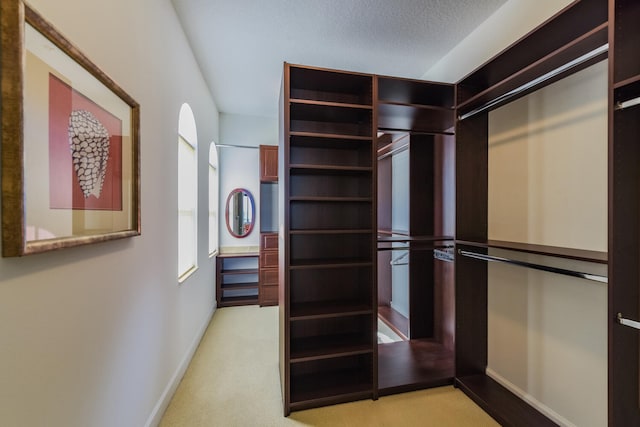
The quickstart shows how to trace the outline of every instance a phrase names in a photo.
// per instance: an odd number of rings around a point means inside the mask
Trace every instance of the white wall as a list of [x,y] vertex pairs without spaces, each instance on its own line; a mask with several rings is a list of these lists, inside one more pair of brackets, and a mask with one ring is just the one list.
[[[490,113],[489,117],[489,239],[513,241],[607,252],[607,64],[606,60]],[[489,263],[488,364],[491,375],[536,401],[563,425],[600,426],[607,424],[607,286],[601,283],[493,263]],[[591,271],[595,266],[570,265],[580,271]]]
[[508,0],[505,4],[472,32],[461,42],[423,75],[423,79],[435,81],[455,83],[479,66],[565,7],[574,0]]
[[198,125],[199,147],[199,227],[201,236],[207,236],[207,171],[208,142],[218,137],[218,112],[200,73],[169,0],[57,0],[30,0],[30,4],[52,23],[141,104],[141,192],[142,236],[26,257],[0,260],[0,424],[16,426],[140,426],[157,421],[154,415],[162,415],[164,397],[170,397],[172,380],[178,379],[214,309],[214,261],[208,258],[206,237],[198,240],[199,270],[181,285],[177,284],[177,129],[179,109],[184,101],[191,105]]
[[489,121],[489,231],[492,239],[607,252],[607,65],[606,60],[492,112]]
[[[278,145],[278,118],[272,118],[222,113],[220,117],[220,144],[255,147],[257,148],[225,147],[219,147],[220,175],[220,247],[224,249],[233,250],[234,247],[258,247],[260,225],[259,216],[260,208],[259,145]],[[224,221],[225,206],[228,195],[234,188],[245,188],[251,192],[256,203],[256,221],[252,233],[243,238],[234,237],[228,231]]]
[[[489,238],[582,248],[606,251],[607,203],[606,64],[600,64],[572,77],[490,113]],[[607,290],[605,285],[509,266],[489,264],[488,374],[507,385],[564,425],[596,426],[607,424],[607,337],[606,330]],[[423,76],[427,79],[453,82],[457,81],[571,2],[567,0],[510,0]]]

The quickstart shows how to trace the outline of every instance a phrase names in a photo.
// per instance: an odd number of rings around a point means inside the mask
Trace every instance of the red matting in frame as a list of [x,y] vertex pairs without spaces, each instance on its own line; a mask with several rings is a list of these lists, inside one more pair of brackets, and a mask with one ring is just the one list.
[[[122,121],[53,75],[49,73],[49,180],[50,209],[104,210],[117,211],[122,211]],[[73,110],[86,110],[93,114],[108,131],[110,139],[109,156],[106,169],[104,182],[99,197],[91,195],[85,199],[73,166],[71,150],[69,140],[69,118]]]

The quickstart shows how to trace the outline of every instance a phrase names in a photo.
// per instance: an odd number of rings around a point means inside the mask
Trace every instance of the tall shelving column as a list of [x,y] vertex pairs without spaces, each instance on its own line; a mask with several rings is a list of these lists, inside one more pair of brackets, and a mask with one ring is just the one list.
[[640,148],[639,140],[640,130],[640,57],[637,50],[640,42],[640,31],[637,26],[640,19],[640,3],[633,0],[610,0],[609,5],[609,173],[609,353],[609,426],[640,425],[640,367],[640,331],[617,323],[618,312],[624,318],[636,321],[640,320],[640,280],[638,266],[640,255]]
[[[382,395],[453,383],[454,373],[454,298],[453,263],[434,258],[434,248],[453,245],[455,213],[454,199],[455,149],[454,123],[455,85],[385,76],[376,76],[377,86],[378,144],[378,217],[380,246],[378,288],[381,318],[396,319],[400,316],[387,305],[391,298],[392,276],[391,256],[387,250],[390,246],[407,246],[408,282],[408,320],[405,334],[409,337],[408,341],[379,344],[378,371],[379,391]],[[393,200],[401,194],[393,194],[393,158],[405,150],[409,158],[401,167],[406,178],[406,230],[395,230],[397,222],[392,220]],[[398,259],[403,256],[394,254],[393,258]]]
[[285,64],[281,97],[281,176],[280,266],[281,288],[279,297],[280,317],[280,363],[285,415],[295,410],[367,398],[377,398],[376,283],[376,182],[374,162],[375,111],[373,107],[374,91],[373,76]]
[[[410,323],[411,338],[442,338],[443,332],[442,319],[436,319],[434,312],[436,294],[452,293],[445,298],[453,301],[452,286],[442,283],[443,276],[447,275],[433,259],[432,251],[420,249],[449,242],[453,243],[454,237],[454,156],[455,146],[454,121],[455,87],[449,84],[382,76],[376,76],[378,91],[376,103],[378,114],[377,129],[379,133],[407,135],[399,141],[378,147],[379,165],[379,190],[383,189],[378,205],[380,234],[405,234],[411,238],[410,247],[417,250],[410,251],[409,261],[410,269]],[[391,200],[382,200],[390,198],[391,188],[390,163],[390,157],[405,149],[409,151],[408,174],[408,230],[384,230],[386,225],[390,229],[391,213]],[[452,323],[453,316],[452,307],[440,307],[439,310],[448,323]],[[452,351],[453,337],[450,333],[446,340]]]

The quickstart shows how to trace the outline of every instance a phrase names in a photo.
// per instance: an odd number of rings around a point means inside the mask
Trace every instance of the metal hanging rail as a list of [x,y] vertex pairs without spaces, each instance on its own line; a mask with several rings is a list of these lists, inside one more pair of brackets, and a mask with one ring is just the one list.
[[229,148],[235,148],[254,149],[259,149],[259,146],[254,146],[240,145],[220,144],[216,144],[216,147]]
[[608,43],[593,50],[537,78],[514,89],[465,114],[459,116],[458,119],[463,120],[485,111],[530,89],[569,70],[586,62],[593,59],[599,55],[608,51],[609,46]]
[[458,254],[471,258],[487,261],[500,262],[543,271],[570,276],[603,283],[608,283],[608,278],[604,276],[571,270],[555,267],[532,263],[500,257],[461,250],[458,250]]

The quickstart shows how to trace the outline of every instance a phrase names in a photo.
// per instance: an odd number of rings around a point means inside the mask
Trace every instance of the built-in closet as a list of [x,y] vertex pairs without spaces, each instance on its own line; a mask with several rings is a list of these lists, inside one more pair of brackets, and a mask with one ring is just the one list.
[[[285,412],[316,406],[445,384],[453,383],[453,257],[444,250],[453,248],[454,85],[337,71],[285,64],[281,105],[282,120],[280,161],[281,197],[281,285],[280,308],[281,330],[280,357]],[[397,252],[406,252],[407,280],[404,340],[377,345],[377,322],[379,311],[388,321],[390,309],[384,295],[390,287],[391,263],[377,263],[378,257],[388,257]],[[401,230],[392,228],[391,159],[403,153],[408,154],[408,163],[397,172],[406,174],[406,193],[409,199],[406,221]],[[441,250],[441,256],[434,259],[434,250]]]
[[[382,76],[375,76],[377,87],[377,152],[378,190],[377,194],[378,226],[378,317],[405,339],[394,342],[380,341],[378,347],[378,388],[381,395],[452,383],[454,374],[453,356],[454,334],[453,297],[454,181],[455,153],[454,128],[454,85]],[[434,258],[434,251],[438,251],[442,256]]]
[[[550,420],[486,373],[488,360],[488,262],[498,262],[560,274],[567,274],[607,282],[606,274],[597,266],[607,262],[607,254],[579,248],[561,247],[534,244],[529,241],[494,241],[488,239],[488,159],[489,113],[498,108],[605,59],[607,55],[607,4],[600,0],[583,0],[572,5],[461,80],[457,86],[456,164],[456,384],[498,421],[507,425],[556,425]],[[576,270],[575,263],[567,263],[566,259],[583,261],[582,270]],[[554,217],[542,221],[556,221]],[[515,348],[512,354],[520,354]]]
[[[550,414],[488,374],[489,299],[494,264],[552,277],[569,277],[574,283],[606,287],[608,346],[608,423],[612,426],[640,425],[640,268],[640,54],[640,3],[634,0],[577,0],[454,85],[361,74],[285,64],[281,96],[280,183],[280,365],[285,414],[293,410],[379,396],[388,393],[452,382],[503,425],[556,425]],[[608,59],[608,140],[607,251],[579,245],[546,244],[534,239],[491,240],[488,214],[491,208],[489,126],[501,117],[494,113],[541,89],[569,80]],[[375,340],[378,306],[390,305],[388,287],[391,265],[401,251],[406,251],[410,297],[405,335],[436,346],[449,361],[439,374],[415,382],[410,371],[399,387],[382,372],[393,372],[393,365],[414,363],[399,351],[387,358],[386,349]],[[392,197],[393,155],[408,156],[408,228],[396,230],[389,201]]]

